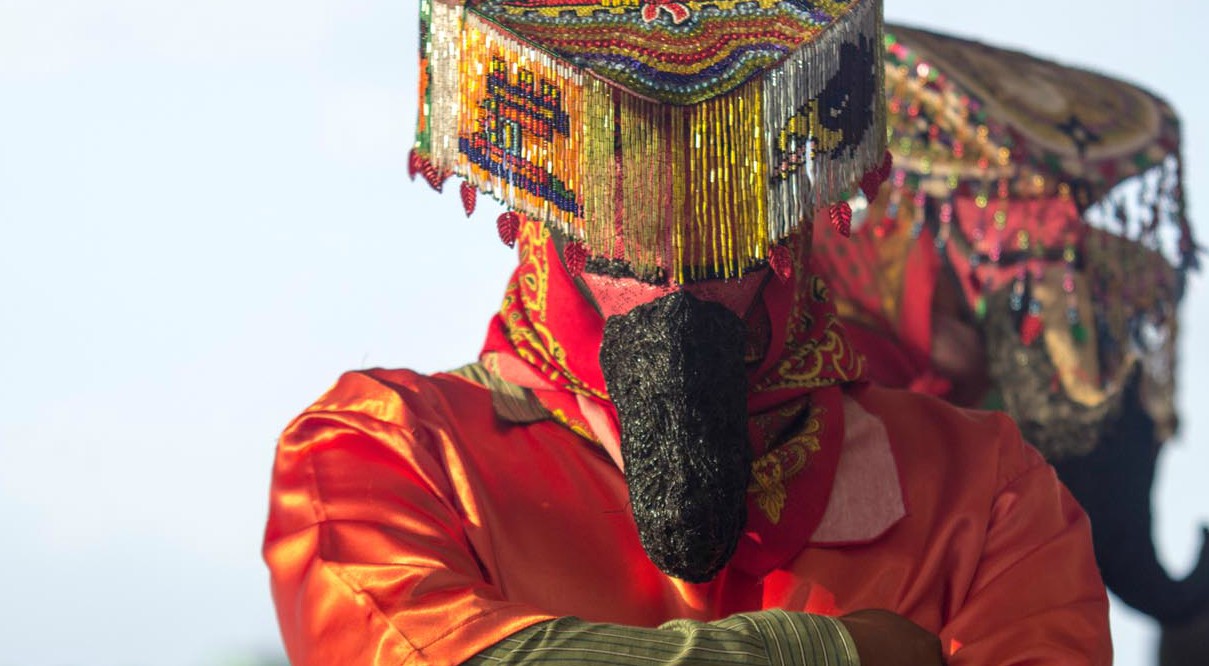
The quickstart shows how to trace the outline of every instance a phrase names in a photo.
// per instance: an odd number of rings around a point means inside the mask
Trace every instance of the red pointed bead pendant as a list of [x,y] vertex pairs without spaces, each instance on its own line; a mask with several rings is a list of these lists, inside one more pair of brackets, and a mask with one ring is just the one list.
[[883,182],[889,179],[893,166],[893,157],[890,151],[888,149],[884,154],[882,163],[878,169],[878,173]]
[[1041,334],[1044,328],[1042,320],[1040,316],[1032,313],[1027,313],[1023,319],[1020,332],[1022,342],[1026,345],[1031,345]]
[[475,210],[476,206],[477,189],[467,181],[463,181],[460,188],[460,195],[464,210],[467,217],[471,216]]
[[783,245],[776,245],[770,250],[769,263],[774,274],[783,282],[788,281],[793,274],[793,267],[792,256],[789,248]]
[[422,172],[425,179],[432,188],[438,192],[442,191],[446,175],[441,173],[430,161],[424,160],[422,168]]
[[846,201],[833,204],[830,209],[830,213],[831,223],[839,233],[845,237],[849,237],[851,233],[852,208]]
[[860,183],[860,188],[866,199],[871,203],[876,200],[881,186],[884,181],[878,170],[870,170],[864,174]]
[[520,226],[520,215],[512,211],[501,214],[497,220],[497,228],[501,241],[510,248],[515,246]]
[[409,179],[414,181],[417,173],[420,170],[421,158],[414,148],[409,152],[408,159],[408,163],[407,167]]
[[564,262],[569,274],[573,277],[577,277],[581,275],[585,269],[588,256],[588,248],[581,242],[576,241],[570,243],[565,246],[563,254]]

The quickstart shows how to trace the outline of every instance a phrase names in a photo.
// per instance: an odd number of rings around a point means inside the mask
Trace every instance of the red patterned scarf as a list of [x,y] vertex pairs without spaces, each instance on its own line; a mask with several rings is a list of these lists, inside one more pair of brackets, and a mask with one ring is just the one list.
[[[862,380],[865,360],[850,347],[822,280],[805,270],[810,247],[790,248],[797,260],[790,280],[770,279],[747,322],[749,329],[768,331],[762,359],[749,364],[749,429],[754,454],[746,530],[731,563],[755,575],[762,575],[796,555],[805,545],[825,511],[843,439],[842,386]],[[482,354],[483,365],[504,379],[529,389],[558,421],[600,446],[621,466],[618,417],[609,398],[598,358],[605,320],[579,289],[561,262],[551,234],[542,224],[525,219],[518,235],[520,262],[510,282],[501,309],[492,322]]]

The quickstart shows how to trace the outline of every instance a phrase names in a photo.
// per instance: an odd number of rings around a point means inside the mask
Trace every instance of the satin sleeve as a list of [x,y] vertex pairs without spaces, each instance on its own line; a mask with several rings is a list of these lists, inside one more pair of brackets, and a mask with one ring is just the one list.
[[981,558],[966,600],[960,610],[939,635],[950,657],[949,666],[1017,665],[1109,666],[1112,662],[1107,595],[1094,558],[1088,517],[1035,449],[1023,443],[1014,424],[1003,416],[1001,432],[1006,440],[1000,460],[1000,487],[994,498]]
[[[658,628],[627,627],[552,615],[524,604],[508,601],[486,577],[463,528],[465,518],[440,449],[427,441],[422,427],[410,422],[404,410],[393,409],[384,419],[374,417],[377,406],[368,399],[354,410],[311,408],[285,430],[277,450],[263,554],[270,569],[272,589],[283,640],[292,666],[366,666],[477,663],[533,664],[597,659],[606,654],[616,664],[758,664],[772,666],[860,666],[851,637],[841,622],[832,618],[773,610],[739,615],[709,623],[675,619]],[[325,402],[358,402],[357,387],[372,389],[362,378],[345,379]]]
[[486,581],[465,536],[451,486],[435,451],[427,448],[415,430],[356,412],[308,411],[287,428],[280,440],[275,464],[263,554],[271,572],[272,591],[285,648],[293,666],[428,664],[457,664],[517,631],[553,616],[506,599]]

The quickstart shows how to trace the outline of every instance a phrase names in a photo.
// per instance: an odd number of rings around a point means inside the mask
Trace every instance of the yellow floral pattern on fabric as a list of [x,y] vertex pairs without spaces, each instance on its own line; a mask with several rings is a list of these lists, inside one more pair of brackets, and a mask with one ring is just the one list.
[[[865,358],[849,344],[836,312],[830,308],[812,308],[816,304],[827,304],[828,290],[822,278],[800,270],[797,277],[798,288],[787,336],[789,353],[757,388],[763,391],[804,388],[808,389],[856,380],[863,376]],[[822,321],[816,321],[811,311],[822,311]]]
[[605,395],[593,390],[568,369],[565,350],[548,327],[546,317],[550,262],[560,260],[549,249],[550,230],[543,225],[527,218],[519,229],[517,242],[520,249],[520,267],[507,288],[500,311],[509,339],[517,355],[532,366],[545,378],[556,384],[566,383],[573,392],[605,399]]
[[550,412],[551,417],[558,422],[562,424],[581,437],[594,443],[599,444],[600,440],[592,430],[589,425],[569,415],[562,409],[555,409]]
[[787,499],[787,482],[806,468],[812,455],[819,451],[822,428],[821,416],[824,410],[816,409],[811,414],[803,429],[781,445],[759,457],[752,465],[752,478],[747,492],[754,496],[755,504],[773,525],[779,524]]

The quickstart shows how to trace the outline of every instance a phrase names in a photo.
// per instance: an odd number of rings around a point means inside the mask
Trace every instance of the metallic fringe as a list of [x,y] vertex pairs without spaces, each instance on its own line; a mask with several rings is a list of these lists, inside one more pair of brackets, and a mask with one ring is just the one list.
[[762,95],[759,83],[748,84],[735,93],[689,107],[673,107],[629,95],[591,79],[612,102],[606,108],[597,94],[588,94],[591,121],[585,123],[584,176],[582,235],[593,255],[627,261],[642,277],[651,277],[660,265],[670,265],[677,279],[706,276],[737,277],[743,269],[765,258],[768,242],[763,191],[768,172],[763,150]]
[[598,79],[589,76],[585,82],[581,158],[579,183],[583,205],[583,223],[578,231],[595,256],[612,257],[617,236],[614,221],[617,215],[616,182],[618,172],[614,148],[616,129],[613,98],[610,87]]
[[[769,234],[774,239],[783,238],[799,225],[813,216],[814,212],[834,202],[849,198],[864,173],[880,164],[886,147],[886,137],[881,128],[885,127],[886,109],[884,67],[875,67],[874,122],[859,145],[835,158],[822,154],[813,156],[807,168],[797,170],[773,183],[768,192]],[[794,114],[798,113],[814,100],[840,68],[838,44],[855,42],[863,37],[880,50],[884,42],[884,25],[880,3],[861,3],[850,19],[830,27],[827,37],[808,44],[785,60],[778,68],[764,77],[765,104],[764,108],[768,159],[772,164],[775,146],[772,139]]]
[[434,90],[430,84],[431,70],[431,24],[432,0],[420,0],[419,10],[420,58],[419,66],[418,105],[415,150],[426,156],[431,154],[430,142],[432,134],[430,122],[431,110],[430,100]]
[[681,115],[688,135],[686,140],[680,137],[674,143],[688,146],[682,178],[688,185],[687,205],[678,208],[672,225],[688,234],[686,251],[674,258],[678,260],[677,276],[703,277],[709,275],[720,277],[737,277],[746,268],[766,258],[769,241],[765,192],[770,182],[769,162],[763,146],[768,142],[762,110],[764,82],[759,80],[744,85],[731,93],[688,107],[675,107],[672,113]]
[[430,146],[432,163],[443,173],[452,171],[458,159],[458,141],[459,97],[450,91],[456,91],[459,83],[460,41],[457,37],[462,33],[462,9],[437,0],[431,7],[431,38],[429,44],[430,81],[433,91],[431,96],[429,121],[431,126],[432,138]]

